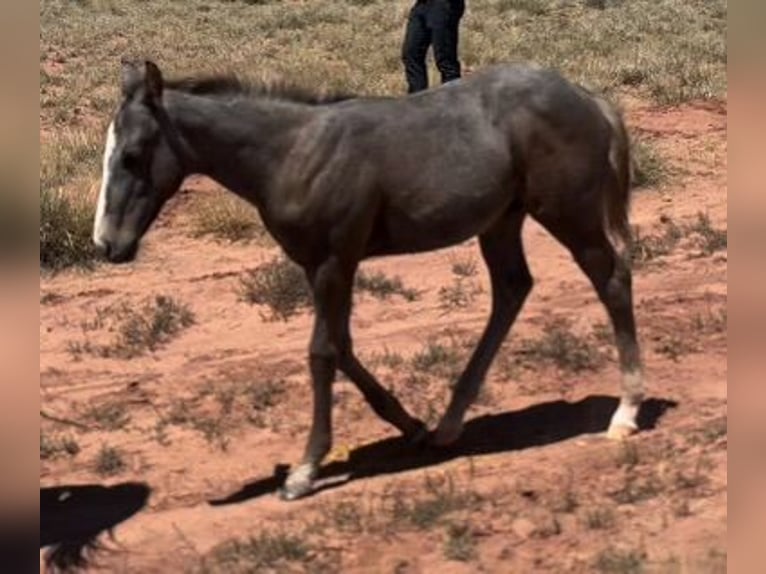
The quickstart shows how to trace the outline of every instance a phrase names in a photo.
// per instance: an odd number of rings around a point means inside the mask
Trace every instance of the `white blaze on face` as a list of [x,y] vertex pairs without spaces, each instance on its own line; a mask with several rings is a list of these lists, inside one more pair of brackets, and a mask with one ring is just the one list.
[[104,240],[108,227],[108,223],[105,216],[107,199],[107,190],[111,176],[110,169],[111,158],[116,144],[116,138],[113,122],[109,126],[106,141],[102,167],[102,177],[101,184],[95,216],[93,234],[93,240],[96,245],[100,247],[104,245]]

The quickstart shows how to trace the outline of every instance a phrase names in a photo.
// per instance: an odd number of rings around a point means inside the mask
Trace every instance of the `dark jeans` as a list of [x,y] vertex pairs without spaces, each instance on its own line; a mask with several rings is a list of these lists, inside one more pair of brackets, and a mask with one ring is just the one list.
[[434,58],[443,83],[460,78],[461,68],[457,55],[459,22],[464,13],[465,5],[464,0],[418,0],[411,10],[409,15],[406,32],[402,48],[402,59],[404,64],[409,93],[425,90],[428,86],[428,78],[426,64],[426,55],[429,45],[433,46]]

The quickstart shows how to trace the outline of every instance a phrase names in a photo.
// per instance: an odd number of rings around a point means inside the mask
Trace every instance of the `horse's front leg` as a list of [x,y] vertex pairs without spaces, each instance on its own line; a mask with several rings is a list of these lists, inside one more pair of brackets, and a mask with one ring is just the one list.
[[330,258],[315,270],[307,272],[313,291],[315,311],[315,321],[309,349],[309,364],[313,394],[313,418],[309,437],[301,463],[290,472],[281,493],[283,500],[293,500],[311,492],[317,472],[322,461],[332,447],[332,385],[334,381],[339,358],[339,345],[342,340],[343,312],[346,307],[346,299],[350,298],[353,269],[345,269],[336,258]]

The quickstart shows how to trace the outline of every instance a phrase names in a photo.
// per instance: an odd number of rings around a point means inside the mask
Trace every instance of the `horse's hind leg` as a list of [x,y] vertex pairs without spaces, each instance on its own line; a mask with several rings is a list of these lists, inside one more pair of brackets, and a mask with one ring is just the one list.
[[425,424],[407,413],[395,396],[385,389],[354,355],[350,335],[343,350],[339,365],[341,369],[361,392],[367,402],[378,416],[394,426],[413,442],[420,442],[427,434],[427,428]]
[[526,214],[521,211],[511,211],[480,237],[481,252],[489,271],[492,289],[492,308],[490,317],[479,342],[466,368],[454,388],[451,401],[437,428],[434,443],[438,446],[448,445],[456,440],[461,433],[465,412],[475,399],[493,359],[511,327],[532,287],[533,283],[524,254],[520,229]]
[[644,393],[641,358],[637,338],[632,299],[632,276],[627,256],[618,254],[601,226],[595,227],[582,223],[585,219],[578,221],[570,220],[566,223],[540,222],[567,247],[580,267],[590,280],[609,315],[614,330],[616,346],[618,351],[622,382],[622,394],[621,401],[611,420],[607,435],[611,438],[622,439],[637,431],[637,415]]

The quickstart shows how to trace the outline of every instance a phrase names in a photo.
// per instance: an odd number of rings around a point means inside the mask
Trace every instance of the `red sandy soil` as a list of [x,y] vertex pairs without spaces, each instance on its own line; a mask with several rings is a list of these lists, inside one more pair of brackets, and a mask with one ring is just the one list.
[[[100,267],[94,272],[68,272],[40,279],[40,369],[42,409],[49,415],[88,425],[88,430],[65,422],[40,421],[45,435],[74,437],[82,450],[75,456],[41,460],[40,486],[147,482],[152,491],[146,508],[116,527],[92,568],[120,572],[182,572],[199,567],[215,546],[230,539],[286,532],[300,536],[312,548],[306,562],[276,564],[275,570],[384,573],[637,571],[609,569],[608,556],[633,551],[648,572],[725,572],[727,487],[726,461],[727,365],[726,325],[709,326],[726,313],[727,251],[704,255],[693,237],[686,237],[672,253],[636,270],[634,280],[636,311],[645,358],[649,398],[676,403],[626,445],[609,441],[586,423],[609,418],[609,397],[619,396],[618,372],[609,343],[600,343],[610,358],[602,368],[575,374],[550,367],[492,368],[480,401],[468,413],[472,420],[489,414],[485,453],[471,451],[470,445],[440,464],[395,447],[377,457],[374,444],[397,433],[375,417],[346,379],[336,383],[334,459],[342,461],[356,447],[374,448],[363,465],[367,474],[298,502],[284,503],[271,491],[226,505],[209,505],[273,474],[275,465],[295,463],[300,457],[310,421],[310,392],[305,364],[312,315],[307,310],[286,322],[264,319],[265,311],[239,300],[239,277],[278,252],[273,248],[190,238],[187,216],[202,195],[221,192],[205,180],[189,181],[146,238],[138,261],[128,266]],[[362,268],[397,275],[423,295],[411,303],[396,295],[384,302],[365,294],[357,296],[353,322],[356,350],[368,360],[387,349],[406,358],[398,367],[372,362],[372,368],[413,413],[432,422],[447,400],[450,381],[438,375],[415,377],[409,359],[432,339],[466,346],[477,339],[488,313],[489,297],[485,271],[474,240],[445,251],[365,262]],[[680,224],[692,223],[699,211],[708,213],[715,228],[727,227],[726,106],[698,105],[659,109],[635,101],[626,112],[632,132],[655,143],[671,167],[670,179],[658,189],[635,190],[631,221],[645,233],[661,232],[661,214]],[[531,220],[523,231],[535,287],[497,363],[508,364],[519,341],[536,337],[552,316],[570,318],[574,332],[587,334],[607,317],[590,286],[567,252]],[[110,335],[83,329],[100,308],[116,303],[136,304],[162,293],[189,305],[197,322],[156,352],[126,360],[72,354],[72,343]],[[464,504],[422,529],[396,516],[390,500],[428,500],[428,483],[451,483]],[[473,257],[479,274],[467,280],[483,287],[472,305],[446,312],[440,304],[439,288],[453,283],[452,262]],[[286,388],[273,406],[255,414],[244,389],[283,379]],[[94,461],[103,444],[120,448],[127,466],[119,475],[105,478],[94,472]],[[89,407],[122,404],[129,419],[123,427],[112,431],[84,416]],[[475,551],[466,562],[448,558],[449,524],[465,525]],[[193,420],[160,425],[186,399]],[[222,435],[208,440],[196,420],[218,420]],[[592,516],[604,508],[612,523],[599,529]],[[221,415],[226,393],[234,397],[229,415]],[[351,508],[358,519],[344,520],[341,510]]]

